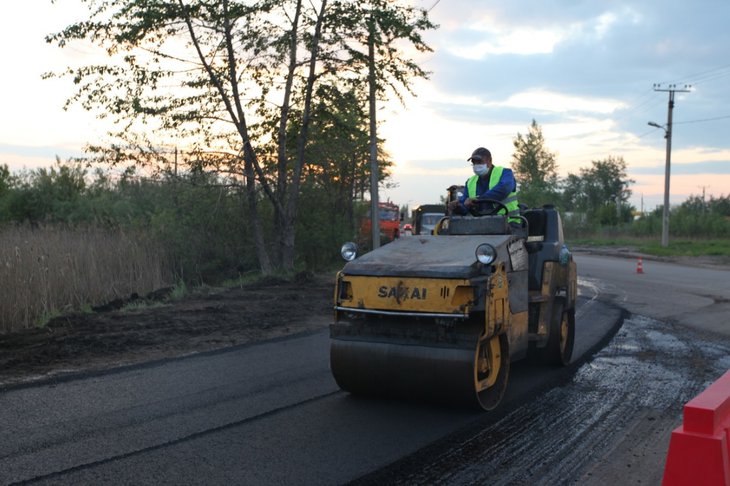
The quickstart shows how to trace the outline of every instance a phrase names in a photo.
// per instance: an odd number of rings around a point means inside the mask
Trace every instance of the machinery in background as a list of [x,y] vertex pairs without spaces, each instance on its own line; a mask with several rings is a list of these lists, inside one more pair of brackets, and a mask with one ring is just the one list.
[[[379,216],[380,236],[381,244],[391,242],[400,237],[400,208],[394,203],[388,201],[378,203],[379,211]],[[360,234],[365,242],[370,237],[372,224],[370,212],[369,210],[361,223]]]
[[413,231],[415,235],[432,234],[432,232],[439,220],[446,215],[446,205],[442,204],[424,204],[413,209],[412,214]]

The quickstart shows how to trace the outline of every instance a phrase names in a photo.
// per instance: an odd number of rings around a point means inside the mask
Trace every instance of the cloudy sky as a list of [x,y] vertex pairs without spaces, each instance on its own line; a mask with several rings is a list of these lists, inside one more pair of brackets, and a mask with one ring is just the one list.
[[441,28],[428,34],[428,42],[435,50],[422,64],[432,72],[430,81],[418,85],[418,98],[410,101],[405,109],[388,106],[386,132],[390,149],[398,165],[394,177],[399,186],[384,193],[398,203],[416,204],[433,200],[451,183],[464,181],[471,171],[466,159],[474,148],[484,145],[491,150],[496,163],[510,166],[516,133],[526,134],[533,118],[542,127],[548,149],[556,153],[562,177],[611,155],[625,158],[630,178],[634,179],[632,203],[639,209],[643,195],[644,209],[652,209],[663,200],[666,144],[663,130],[647,126],[648,121],[667,124],[668,93],[653,90],[654,84],[692,85],[692,92],[675,94],[671,189],[672,203],[683,201],[689,194],[730,194],[730,32],[725,25],[730,18],[730,4],[727,0],[669,1],[623,0],[515,0],[508,2],[465,0],[421,0],[421,7],[431,8],[431,17]]
[[[613,155],[625,158],[634,193],[631,202],[638,208],[653,209],[663,198],[665,155],[664,130],[647,126],[648,121],[666,124],[668,93],[654,90],[653,85],[693,86],[689,93],[676,93],[672,145],[672,203],[680,202],[691,194],[730,195],[730,88],[730,3],[726,0],[663,0],[513,0],[506,2],[479,0],[416,0],[440,27],[426,36],[434,51],[419,60],[432,78],[415,83],[416,98],[408,99],[405,107],[393,102],[379,110],[387,147],[397,164],[393,175],[397,187],[383,191],[380,198],[411,205],[438,201],[448,185],[463,182],[472,170],[466,160],[474,148],[485,145],[492,151],[496,164],[510,166],[516,133],[526,133],[533,118],[542,127],[548,149],[556,153],[561,177]],[[64,28],[83,14],[76,0],[30,0],[5,4],[0,22],[0,38],[5,66],[0,93],[0,161],[15,170],[52,164],[57,155],[62,159],[80,154],[84,143],[100,139],[105,130],[93,116],[77,108],[65,113],[61,106],[72,91],[67,81],[41,81],[41,72],[61,69],[86,53],[78,48],[60,50],[44,43],[44,35]]]

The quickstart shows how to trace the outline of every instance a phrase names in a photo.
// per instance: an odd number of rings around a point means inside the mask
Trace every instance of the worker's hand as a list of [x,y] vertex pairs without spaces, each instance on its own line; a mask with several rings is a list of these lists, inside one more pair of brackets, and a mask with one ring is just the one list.
[[465,208],[469,209],[474,203],[473,202],[472,198],[467,198],[464,203]]

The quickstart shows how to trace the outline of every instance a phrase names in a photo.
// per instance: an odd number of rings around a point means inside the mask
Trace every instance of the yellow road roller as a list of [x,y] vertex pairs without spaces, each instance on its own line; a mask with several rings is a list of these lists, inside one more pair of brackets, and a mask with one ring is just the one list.
[[551,206],[522,210],[522,228],[513,228],[497,210],[504,207],[497,201],[486,201],[491,209],[461,216],[443,216],[432,234],[402,238],[360,256],[352,243],[343,244],[342,253],[347,262],[337,276],[334,297],[335,318],[330,327],[330,362],[333,375],[340,388],[354,394],[385,396],[471,405],[490,411],[498,406],[506,390],[511,362],[531,356],[549,365],[567,365],[571,361],[575,330],[575,305],[577,290],[577,269],[564,240],[560,214]]

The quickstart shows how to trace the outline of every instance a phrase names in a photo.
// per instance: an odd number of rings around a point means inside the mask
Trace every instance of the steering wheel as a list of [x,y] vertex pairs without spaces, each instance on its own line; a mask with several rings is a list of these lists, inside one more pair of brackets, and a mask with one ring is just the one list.
[[504,209],[506,215],[509,211],[505,204],[498,200],[487,198],[472,198],[472,204],[469,209],[470,213],[474,216],[487,216],[497,214],[500,210]]

